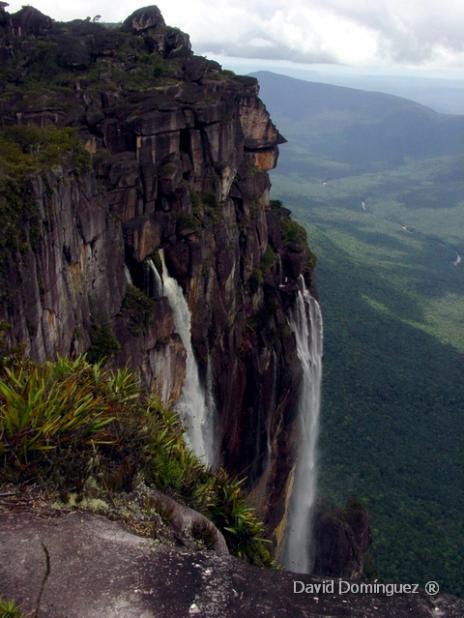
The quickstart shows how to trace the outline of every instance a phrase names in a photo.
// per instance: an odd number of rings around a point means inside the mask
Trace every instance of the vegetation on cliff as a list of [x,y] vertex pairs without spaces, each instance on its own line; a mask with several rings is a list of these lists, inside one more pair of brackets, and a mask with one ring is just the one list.
[[72,128],[63,128],[52,125],[41,127],[30,125],[16,125],[3,128],[0,132],[0,180],[10,180],[19,181],[31,174],[45,172],[62,163],[68,156],[79,173],[89,165],[89,156],[80,142],[76,131]]
[[[82,20],[75,20],[63,23],[53,21],[32,7],[26,6],[12,17],[12,30],[17,34],[21,29],[34,35],[34,41],[18,39],[14,52],[3,57],[0,69],[0,110],[13,104],[19,109],[28,110],[34,102],[40,101],[44,107],[64,109],[72,114],[80,88],[86,89],[91,97],[96,96],[103,92],[109,95],[120,93],[146,92],[159,87],[177,83],[183,76],[185,56],[192,55],[188,36],[177,29],[166,25],[161,15],[155,16],[153,6],[134,13],[134,24],[128,19],[122,26],[117,24],[106,25]],[[211,72],[210,78],[217,81],[228,79],[234,75],[229,71],[222,71],[218,64],[199,57],[200,72]],[[91,125],[94,110],[90,106],[88,119]],[[2,24],[0,24],[0,45],[2,42]],[[138,20],[146,23],[139,28]]]
[[14,601],[10,600],[6,600],[0,597],[0,618],[23,618],[23,613],[19,609]]
[[0,452],[2,477],[14,483],[39,481],[64,493],[76,492],[82,494],[90,480],[103,490],[115,493],[127,490],[143,478],[146,483],[171,495],[210,518],[225,536],[230,552],[258,566],[272,566],[273,562],[264,539],[264,527],[247,504],[241,488],[242,481],[230,478],[223,469],[214,473],[207,469],[185,445],[182,425],[174,413],[143,392],[138,378],[128,369],[106,370],[101,363],[90,364],[83,355],[72,360],[61,358],[54,362],[38,363],[22,359],[0,371]]
[[[16,249],[21,251],[35,245],[39,231],[38,214],[34,204],[30,182],[33,175],[42,174],[65,162],[71,164],[78,174],[88,167],[90,159],[81,142],[74,128],[62,128],[51,125],[40,127],[32,125],[6,126],[0,130],[0,249]],[[5,266],[6,254],[0,256],[0,268]]]

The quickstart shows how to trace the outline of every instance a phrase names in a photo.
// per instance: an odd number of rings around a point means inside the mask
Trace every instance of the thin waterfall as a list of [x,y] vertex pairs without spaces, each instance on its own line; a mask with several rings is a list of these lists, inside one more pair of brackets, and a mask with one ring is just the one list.
[[207,445],[208,457],[208,464],[212,469],[216,469],[219,464],[220,454],[218,449],[219,445],[215,438],[217,434],[217,426],[216,428],[217,418],[216,405],[214,395],[211,357],[208,351],[206,386],[205,400],[208,413],[205,426],[205,444]]
[[124,265],[124,269],[126,281],[128,284],[133,285],[133,282],[129,268],[128,269],[127,265]]
[[200,382],[198,367],[192,346],[191,335],[191,313],[181,287],[175,279],[170,276],[164,258],[164,252],[160,249],[160,255],[162,266],[162,272],[161,277],[153,261],[149,259],[148,263],[153,272],[155,281],[155,288],[161,284],[161,294],[167,297],[173,313],[175,328],[181,339],[186,352],[186,374],[181,398],[177,404],[176,409],[184,424],[186,441],[195,454],[208,466],[214,465],[215,456],[213,422],[214,408],[210,402],[210,409],[208,409],[208,400],[213,400],[212,393],[207,395]]
[[297,354],[302,366],[303,374],[298,406],[296,457],[292,490],[289,503],[284,541],[282,562],[288,570],[301,573],[310,573],[313,567],[314,557],[312,553],[312,528],[317,476],[316,465],[316,451],[319,426],[320,401],[322,370],[322,353],[323,333],[322,316],[318,302],[307,290],[303,276],[299,275],[299,289],[296,305],[290,320],[290,325],[296,337]]
[[[271,414],[268,413],[266,423],[266,450],[265,459],[263,467],[263,475],[268,475],[270,471],[272,452],[271,429]],[[273,369],[272,390],[271,403],[269,408],[272,412],[275,408],[276,404],[277,382],[277,368],[278,364],[276,351],[273,349],[273,358],[272,365]]]
[[154,290],[151,290],[151,295],[156,298],[160,298],[164,292],[164,288],[163,281],[157,269],[153,260],[149,259],[145,262],[152,273],[153,277]]

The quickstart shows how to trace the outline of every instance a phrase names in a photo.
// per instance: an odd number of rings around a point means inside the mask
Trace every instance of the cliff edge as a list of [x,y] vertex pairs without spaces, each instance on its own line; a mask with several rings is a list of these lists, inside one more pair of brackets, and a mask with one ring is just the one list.
[[0,248],[0,320],[8,349],[23,345],[27,354],[37,360],[87,352],[95,360],[105,355],[114,366],[128,365],[141,373],[147,387],[171,405],[180,398],[186,370],[186,351],[174,324],[173,308],[157,285],[154,268],[160,270],[162,261],[182,288],[191,313],[191,337],[202,384],[211,391],[216,407],[215,441],[224,466],[232,473],[246,474],[260,513],[273,531],[283,517],[286,488],[293,463],[294,423],[301,370],[287,316],[296,299],[298,277],[302,274],[312,290],[314,258],[307,248],[305,232],[279,203],[270,201],[268,171],[276,165],[279,145],[283,140],[258,95],[257,80],[224,72],[218,64],[193,54],[187,34],[166,25],[156,6],[137,10],[121,26],[109,27],[87,21],[55,22],[29,6],[12,15],[0,7]]

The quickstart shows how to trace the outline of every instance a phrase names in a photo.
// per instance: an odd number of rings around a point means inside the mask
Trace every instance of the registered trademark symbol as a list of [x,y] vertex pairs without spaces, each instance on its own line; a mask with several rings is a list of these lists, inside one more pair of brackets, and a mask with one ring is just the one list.
[[430,581],[425,584],[425,592],[429,595],[435,595],[439,593],[440,587],[438,583],[434,581]]

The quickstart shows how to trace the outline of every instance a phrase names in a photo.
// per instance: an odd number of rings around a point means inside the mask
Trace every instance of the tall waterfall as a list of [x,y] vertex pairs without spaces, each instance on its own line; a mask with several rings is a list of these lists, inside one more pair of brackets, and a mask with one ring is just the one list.
[[303,276],[300,275],[299,282],[300,290],[297,297],[296,306],[290,321],[290,325],[296,337],[297,354],[303,369],[303,376],[298,406],[297,431],[297,450],[292,489],[288,508],[282,559],[285,568],[295,572],[310,573],[313,567],[312,542],[312,525],[314,505],[316,494],[316,452],[319,424],[321,382],[322,372],[322,350],[323,334],[322,317],[319,305],[306,288]]
[[[215,465],[214,430],[214,399],[212,395],[212,387],[208,387],[208,393],[203,388],[200,381],[198,367],[191,342],[191,313],[181,287],[175,279],[170,276],[165,261],[163,252],[161,249],[162,274],[160,275],[153,261],[149,259],[148,264],[154,275],[156,293],[167,297],[173,313],[175,328],[181,339],[186,352],[186,375],[181,398],[177,404],[176,409],[184,424],[186,440],[193,451],[206,465],[211,466]],[[208,372],[212,371],[208,367]]]

